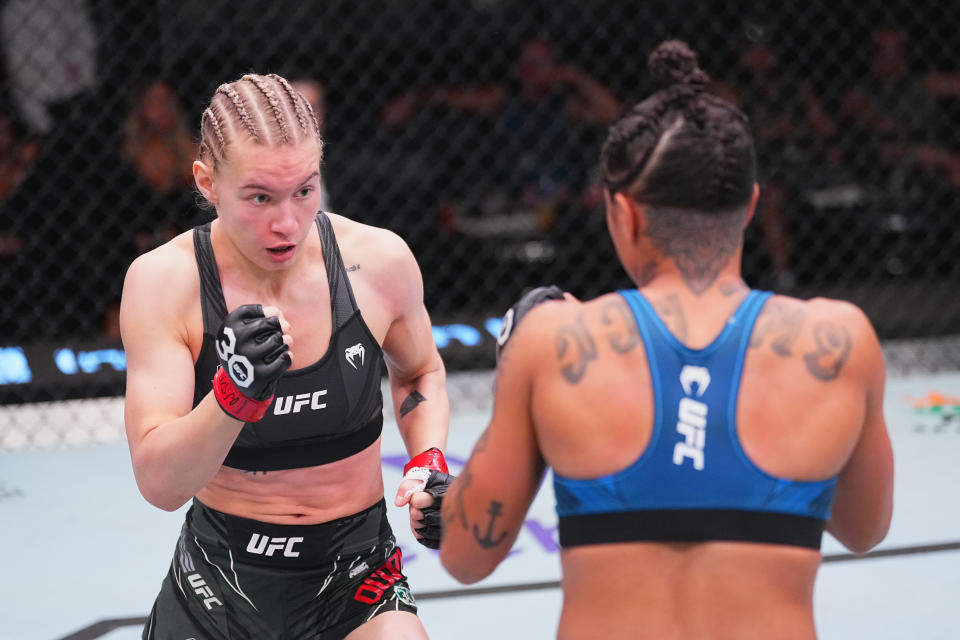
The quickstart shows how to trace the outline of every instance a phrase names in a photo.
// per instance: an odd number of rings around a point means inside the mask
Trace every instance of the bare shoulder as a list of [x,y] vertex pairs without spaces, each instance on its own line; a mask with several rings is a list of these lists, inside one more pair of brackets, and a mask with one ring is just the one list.
[[807,370],[815,378],[828,383],[845,372],[858,371],[864,373],[871,368],[882,367],[882,355],[877,337],[869,318],[857,305],[846,301],[824,298],[804,300],[776,294],[767,302],[757,320],[750,342],[750,348],[770,351],[779,357],[801,357]]
[[357,222],[336,214],[329,214],[343,260],[355,292],[366,290],[374,295],[378,305],[387,310],[392,317],[401,317],[423,306],[423,281],[416,259],[404,240],[397,234],[389,230]]
[[405,241],[396,233],[388,229],[359,222],[337,214],[328,213],[338,242],[342,250],[353,250],[361,247],[373,257],[384,252],[390,257],[395,254],[410,253]]
[[801,315],[811,323],[811,328],[821,325],[830,324],[844,328],[856,335],[865,334],[875,335],[872,324],[867,316],[860,307],[848,301],[822,297],[818,297],[805,300],[782,295],[774,295],[764,308],[763,313],[773,312],[774,313],[783,312]]
[[403,238],[391,230],[358,222],[337,214],[328,213],[345,263],[348,270],[387,272],[399,268],[416,268],[416,260]]
[[620,295],[610,294],[587,301],[581,301],[571,298],[544,302],[529,310],[518,325],[513,330],[510,342],[517,345],[513,350],[531,355],[541,365],[543,353],[555,353],[562,360],[570,356],[580,355],[589,358],[596,356],[596,346],[607,328],[605,324],[621,324],[621,319],[630,312]]
[[139,256],[133,261],[126,273],[121,304],[121,323],[124,315],[163,316],[166,312],[177,313],[199,298],[199,275],[194,254],[191,231],[181,234],[165,244]]

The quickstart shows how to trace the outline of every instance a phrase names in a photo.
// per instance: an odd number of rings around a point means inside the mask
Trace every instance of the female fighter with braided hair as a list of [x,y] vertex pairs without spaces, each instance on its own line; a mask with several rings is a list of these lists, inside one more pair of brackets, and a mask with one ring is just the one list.
[[138,258],[127,272],[121,307],[121,329],[128,360],[125,418],[135,477],[146,500],[169,511],[192,499],[171,566],[142,635],[146,639],[426,639],[402,566],[402,558],[387,520],[381,469],[382,372],[388,372],[400,433],[412,458],[394,502],[409,506],[414,535],[427,546],[438,546],[439,516],[428,491],[441,493],[448,481],[443,454],[449,418],[444,367],[433,340],[418,265],[404,242],[393,233],[319,211],[322,140],[310,103],[281,76],[249,75],[218,88],[202,117],[199,156],[193,167],[197,189],[216,210],[216,219]]
[[687,44],[667,40],[650,55],[649,68],[662,88],[621,117],[611,128],[600,158],[607,184],[605,216],[618,256],[637,286],[589,301],[559,300],[559,288],[539,288],[524,296],[505,318],[491,424],[443,500],[441,560],[450,573],[465,583],[485,578],[509,552],[548,465],[553,471],[562,565],[563,604],[558,638],[815,639],[812,599],[824,528],[854,552],[864,552],[884,539],[892,514],[893,458],[882,411],[885,377],[881,350],[869,320],[852,304],[820,298],[806,301],[749,289],[740,274],[743,233],[757,203],[753,143],[746,118],[732,105],[705,92],[708,79]]

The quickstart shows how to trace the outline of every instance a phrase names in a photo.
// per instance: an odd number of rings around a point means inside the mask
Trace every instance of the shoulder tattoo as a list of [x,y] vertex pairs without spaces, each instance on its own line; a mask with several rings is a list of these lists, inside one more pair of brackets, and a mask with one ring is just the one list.
[[749,348],[760,348],[769,342],[771,350],[778,355],[785,357],[791,356],[793,345],[800,332],[805,320],[805,310],[800,306],[787,303],[780,300],[771,300],[765,306],[758,318],[749,343]]
[[617,352],[622,354],[633,350],[640,342],[639,332],[633,316],[625,301],[621,300],[610,301],[602,310],[602,324],[608,328],[607,337],[610,346]]
[[[563,363],[561,370],[563,377],[571,384],[577,384],[585,374],[589,363],[597,358],[597,348],[586,324],[583,314],[579,313],[574,321],[561,327],[556,331],[555,340],[558,359]],[[568,354],[573,357],[567,359]]]
[[814,350],[804,355],[804,361],[810,374],[819,380],[828,381],[835,379],[839,374],[850,353],[852,346],[852,340],[849,330],[845,327],[830,321],[819,321],[813,325],[813,332],[816,346]]

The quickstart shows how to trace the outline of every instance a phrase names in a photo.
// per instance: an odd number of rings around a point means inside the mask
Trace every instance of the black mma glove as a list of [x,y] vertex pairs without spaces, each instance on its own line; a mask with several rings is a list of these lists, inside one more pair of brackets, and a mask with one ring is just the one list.
[[497,339],[496,356],[498,360],[502,351],[510,337],[514,329],[528,312],[537,305],[550,300],[560,300],[564,299],[563,291],[555,285],[537,287],[526,292],[504,315],[500,332]]
[[230,416],[245,422],[255,422],[261,419],[272,401],[279,378],[291,365],[288,345],[284,342],[279,317],[265,318],[261,304],[250,304],[238,307],[225,318],[218,332],[215,343],[220,365],[213,382],[214,394],[221,407]]
[[421,537],[417,540],[425,546],[432,549],[439,549],[442,534],[441,515],[442,500],[448,487],[455,477],[450,474],[443,454],[438,448],[434,447],[419,454],[404,466],[404,475],[403,480],[413,479],[425,483],[422,487],[410,490],[408,494],[414,491],[423,491],[434,497],[431,506],[421,509],[423,515],[422,526],[415,530]]
[[453,481],[455,476],[432,469],[423,490],[434,498],[431,506],[421,509],[423,516],[422,522],[423,526],[416,530],[422,536],[417,540],[425,546],[432,549],[439,549],[442,535],[441,511],[443,498],[449,486]]

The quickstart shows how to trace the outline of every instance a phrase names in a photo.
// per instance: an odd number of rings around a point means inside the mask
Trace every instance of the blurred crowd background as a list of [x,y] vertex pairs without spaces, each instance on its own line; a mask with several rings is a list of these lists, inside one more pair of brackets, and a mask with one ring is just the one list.
[[960,334],[960,131],[959,4],[942,0],[814,0],[802,3],[537,0],[232,0],[128,2],[120,0],[5,0],[0,10],[0,346],[70,339],[119,344],[117,310],[125,268],[137,256],[211,216],[198,208],[191,172],[199,116],[217,85],[251,71],[281,74],[296,82],[322,116],[326,144],[323,171],[327,210],[398,232],[410,244],[423,270],[427,306],[436,322],[474,321],[500,314],[528,286],[554,282],[584,299],[629,284],[606,234],[597,159],[608,126],[624,109],[651,92],[645,56],[668,36],[686,39],[698,52],[716,93],[738,104],[752,121],[759,158],[760,204],[748,232],[744,266],[748,284],[805,297],[828,294],[863,305],[884,339]]

